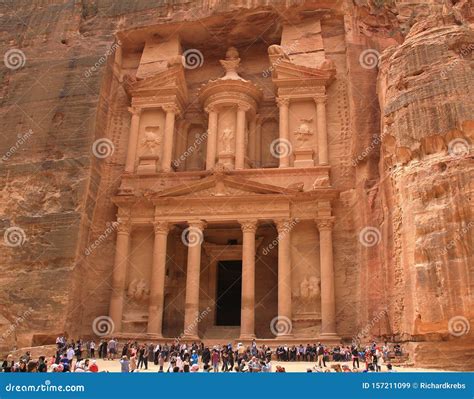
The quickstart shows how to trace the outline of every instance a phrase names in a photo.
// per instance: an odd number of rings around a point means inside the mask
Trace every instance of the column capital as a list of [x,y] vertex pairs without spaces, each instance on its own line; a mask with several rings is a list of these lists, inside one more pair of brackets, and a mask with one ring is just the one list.
[[240,111],[248,112],[251,108],[249,104],[243,102],[239,102],[235,105],[237,105],[237,109]]
[[247,220],[239,220],[238,222],[240,223],[242,231],[245,232],[253,232],[255,233],[257,229],[258,220],[254,219],[249,219]]
[[285,97],[277,97],[276,100],[278,107],[287,106],[289,105],[290,101],[290,99]]
[[205,221],[201,220],[191,220],[187,222],[189,226],[189,227],[201,230],[201,232],[205,228],[207,224]]
[[154,220],[153,225],[155,234],[168,234],[168,233],[170,229],[171,225],[169,222],[165,221]]
[[165,104],[161,105],[162,109],[166,112],[172,112],[176,114],[180,114],[180,109],[176,104],[172,104],[172,103],[170,104]]
[[141,114],[142,110],[142,108],[135,106],[130,106],[132,107],[128,107],[128,111],[133,115],[131,116],[139,116]]
[[293,219],[289,218],[287,219],[275,219],[274,222],[277,227],[278,232],[281,233],[289,232],[293,227],[296,220],[297,219]]
[[313,98],[316,104],[325,104],[327,100],[327,96],[325,95],[320,95],[313,97]]
[[215,104],[211,104],[207,106],[206,105],[205,110],[208,114],[212,112],[217,112],[218,106]]
[[325,231],[332,230],[332,229],[334,225],[334,217],[329,217],[331,218],[317,219],[316,218],[316,223],[320,231],[325,230]]
[[131,222],[129,218],[118,217],[117,220],[117,232],[120,233],[125,234],[129,234],[131,230]]

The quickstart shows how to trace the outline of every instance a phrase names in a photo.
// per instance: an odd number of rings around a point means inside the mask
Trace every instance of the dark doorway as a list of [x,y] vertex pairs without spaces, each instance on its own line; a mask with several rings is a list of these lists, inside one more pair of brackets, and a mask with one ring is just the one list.
[[242,263],[239,259],[234,261],[219,261],[217,267],[217,292],[216,315],[216,325],[227,326],[240,326],[241,309]]

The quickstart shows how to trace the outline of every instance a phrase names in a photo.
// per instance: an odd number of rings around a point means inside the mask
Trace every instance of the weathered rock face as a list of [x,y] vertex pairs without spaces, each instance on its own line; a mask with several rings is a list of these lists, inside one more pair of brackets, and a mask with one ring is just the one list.
[[[3,2],[2,54],[18,48],[2,70],[2,139],[0,143],[0,231],[7,234],[0,255],[0,348],[50,343],[53,336],[66,331],[71,335],[91,335],[93,320],[108,313],[115,241],[116,208],[110,198],[117,193],[125,163],[130,125],[129,102],[125,75],[142,78],[165,67],[168,60],[143,61],[154,51],[145,39],[180,29],[180,24],[188,23],[184,42],[206,41],[204,59],[214,59],[235,42],[249,49],[247,59],[258,60],[245,66],[244,78],[256,81],[270,91],[269,79],[262,79],[261,62],[269,45],[284,43],[293,60],[310,67],[326,57],[334,62],[337,76],[328,93],[328,132],[332,185],[340,191],[340,198],[333,204],[336,224],[334,230],[334,263],[336,279],[337,331],[345,339],[381,337],[403,341],[423,341],[411,346],[416,364],[432,367],[432,341],[450,341],[436,344],[438,367],[472,370],[473,324],[473,173],[472,149],[474,124],[472,53],[474,48],[472,4],[466,0],[447,2],[362,1],[210,1],[154,2],[143,0],[106,3],[85,0],[70,7],[61,3],[44,6]],[[198,69],[189,71],[192,92],[202,84],[204,74]],[[103,158],[92,144],[106,137]],[[288,36],[280,37],[284,24],[297,27]],[[464,360],[455,362],[448,352],[468,354]],[[295,40],[305,48],[302,52],[290,45]],[[277,308],[273,300],[265,306]],[[300,241],[302,248],[312,244]]]

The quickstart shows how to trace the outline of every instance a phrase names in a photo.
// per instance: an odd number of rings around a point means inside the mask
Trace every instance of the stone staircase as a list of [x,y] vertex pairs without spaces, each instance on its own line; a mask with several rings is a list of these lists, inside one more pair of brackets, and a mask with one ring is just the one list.
[[215,344],[226,344],[230,342],[235,342],[238,338],[240,334],[240,326],[212,326],[206,330],[202,339],[204,343]]

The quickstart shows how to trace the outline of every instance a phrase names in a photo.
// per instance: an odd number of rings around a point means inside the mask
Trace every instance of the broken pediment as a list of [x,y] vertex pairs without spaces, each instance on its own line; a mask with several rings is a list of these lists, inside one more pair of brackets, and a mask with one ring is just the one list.
[[273,195],[290,194],[297,194],[297,190],[280,187],[256,182],[245,179],[227,176],[218,174],[214,174],[199,181],[191,184],[180,185],[155,193],[153,197],[173,197],[186,196],[190,197],[225,196],[241,196],[273,194]]

